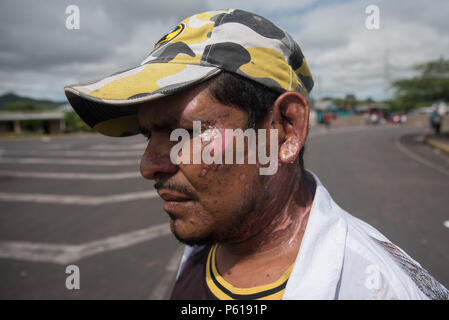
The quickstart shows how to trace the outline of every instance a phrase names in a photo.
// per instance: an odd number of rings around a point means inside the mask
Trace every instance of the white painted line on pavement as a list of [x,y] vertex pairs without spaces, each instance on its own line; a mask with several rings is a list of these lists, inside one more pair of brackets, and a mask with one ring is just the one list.
[[95,196],[73,195],[44,194],[26,193],[14,193],[0,192],[0,201],[21,202],[48,203],[70,205],[88,205],[92,206],[106,204],[144,199],[158,198],[157,190],[152,190],[150,191],[138,192],[104,196]]
[[128,145],[124,144],[117,145],[107,144],[101,144],[93,145],[88,148],[91,150],[143,150],[147,147],[147,143],[139,143],[137,144],[132,144]]
[[4,241],[0,242],[0,258],[28,261],[53,263],[65,265],[69,264],[87,257],[118,249],[125,248],[163,236],[170,234],[170,229],[167,223],[154,225],[147,228],[126,233],[78,245],[40,243],[22,242],[14,242]]
[[0,158],[0,163],[25,164],[46,164],[69,165],[86,165],[93,166],[91,165],[102,166],[117,166],[134,165],[139,163],[139,160],[98,160],[76,159],[69,159],[47,158]]
[[175,279],[176,274],[179,266],[182,255],[184,251],[184,246],[178,246],[170,260],[166,266],[164,275],[162,277],[151,294],[148,299],[151,300],[161,300],[169,298],[169,290],[171,289],[172,283]]
[[381,126],[377,127],[373,127],[364,125],[356,125],[358,126],[340,127],[336,127],[328,129],[320,127],[314,127],[309,130],[309,132],[308,137],[323,136],[342,133],[349,133],[363,131],[369,131],[378,130],[393,129],[390,127]]
[[142,178],[140,173],[138,171],[134,172],[110,173],[84,173],[66,172],[62,173],[58,172],[39,172],[17,171],[10,171],[0,170],[0,176],[6,177],[23,178],[55,179],[82,180],[82,179],[89,180],[117,180],[135,178]]
[[15,149],[2,149],[0,152],[3,156],[15,155],[24,156],[51,156],[74,157],[82,156],[95,157],[129,157],[142,156],[144,149],[137,151],[132,150],[124,151],[94,151],[90,150],[86,151],[72,150],[48,150],[48,151],[28,149],[23,150]]
[[59,149],[70,149],[72,146],[69,144],[62,144],[53,143],[45,145],[39,147],[42,149],[54,149],[52,150]]
[[395,137],[395,143],[398,149],[406,155],[413,159],[414,160],[431,168],[435,170],[448,176],[449,176],[449,171],[444,168],[429,161],[411,151],[404,146],[400,141],[400,136]]

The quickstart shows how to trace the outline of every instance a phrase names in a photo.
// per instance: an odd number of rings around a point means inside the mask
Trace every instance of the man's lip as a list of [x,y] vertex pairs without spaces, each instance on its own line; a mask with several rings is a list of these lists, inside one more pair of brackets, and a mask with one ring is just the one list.
[[178,192],[170,191],[161,189],[157,191],[160,197],[164,200],[170,202],[184,202],[192,200],[184,195]]

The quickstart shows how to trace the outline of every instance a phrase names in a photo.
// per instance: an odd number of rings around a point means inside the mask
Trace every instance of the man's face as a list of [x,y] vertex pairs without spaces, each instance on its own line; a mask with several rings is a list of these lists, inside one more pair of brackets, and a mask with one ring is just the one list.
[[[250,235],[257,199],[263,196],[266,189],[262,187],[266,182],[262,181],[257,164],[222,164],[173,164],[170,158],[170,149],[179,142],[170,140],[170,133],[176,129],[181,128],[191,131],[193,127],[193,120],[201,121],[201,130],[215,128],[223,132],[224,129],[246,129],[247,113],[238,108],[222,104],[213,99],[205,85],[200,85],[182,93],[149,102],[139,107],[138,118],[142,133],[150,137],[146,150],[142,157],[140,167],[141,173],[145,178],[155,180],[159,195],[164,199],[164,210],[169,214],[171,230],[180,241],[189,244],[202,244],[214,242],[235,242]],[[202,149],[210,143],[214,143],[213,152],[220,150],[224,156],[227,141],[215,141],[201,142]],[[193,153],[193,140],[190,136],[191,155]]]

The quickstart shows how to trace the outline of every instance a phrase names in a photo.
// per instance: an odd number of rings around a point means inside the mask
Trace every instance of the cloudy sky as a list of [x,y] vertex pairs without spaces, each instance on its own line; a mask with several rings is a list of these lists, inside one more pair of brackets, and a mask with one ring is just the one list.
[[[181,20],[195,13],[222,8],[240,8],[254,12],[271,20],[288,31],[300,45],[307,59],[316,82],[313,94],[316,98],[329,95],[341,97],[348,93],[354,93],[359,98],[372,97],[378,99],[387,97],[392,92],[386,90],[388,81],[413,75],[412,65],[442,57],[449,58],[449,0],[274,0],[228,0],[224,1],[202,0],[137,0],[129,1],[107,0],[1,0],[0,8],[0,94],[12,91],[21,95],[59,100],[64,100],[63,85],[97,79],[123,69],[139,65],[157,41]],[[67,17],[66,7],[70,5],[77,5],[80,10],[80,30],[68,30],[65,25]],[[364,9],[369,5],[376,5],[380,11],[379,30],[368,30],[365,23],[368,17]]]

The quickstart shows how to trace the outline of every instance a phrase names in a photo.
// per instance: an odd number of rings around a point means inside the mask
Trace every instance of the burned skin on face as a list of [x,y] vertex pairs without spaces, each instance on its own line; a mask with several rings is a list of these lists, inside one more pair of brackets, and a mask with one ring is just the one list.
[[[201,121],[202,129],[218,129],[221,133],[226,129],[246,129],[247,121],[247,113],[235,107],[221,104],[211,97],[205,86],[199,86],[180,94],[153,101],[139,108],[138,117],[140,126],[152,134],[141,162],[141,172],[144,177],[158,181],[162,187],[158,191],[171,190],[168,186],[177,186],[176,190],[188,190],[190,195],[188,201],[178,202],[165,201],[164,210],[169,214],[172,231],[178,239],[188,244],[220,243],[217,253],[217,267],[220,273],[233,283],[233,277],[227,278],[232,271],[233,275],[246,274],[247,280],[237,279],[235,283],[246,285],[256,284],[260,285],[256,270],[262,270],[270,265],[270,273],[266,280],[271,282],[273,276],[280,275],[296,256],[305,227],[313,198],[308,197],[309,193],[303,185],[297,182],[302,180],[298,173],[298,163],[278,162],[279,169],[275,175],[261,176],[259,172],[259,164],[212,164],[172,164],[170,160],[170,149],[176,143],[169,140],[170,132],[179,128],[193,130],[193,120]],[[231,145],[235,149],[235,141],[218,141],[213,135],[201,143],[202,149],[213,143],[212,153],[219,149],[224,157],[224,150]],[[267,136],[270,128],[278,128],[280,115],[270,111],[261,128],[267,129]],[[287,159],[295,154],[296,143],[290,143],[286,151],[280,153],[278,157]],[[266,154],[270,151],[269,137],[267,137]],[[193,156],[193,144],[190,142],[190,155]]]
[[[188,201],[173,203],[169,201],[164,203],[164,209],[169,213],[172,231],[178,238],[188,243],[194,241],[201,242],[201,239],[220,241],[230,237],[240,237],[229,233],[238,233],[240,228],[235,225],[252,205],[253,198],[250,193],[250,184],[254,184],[251,177],[258,175],[256,165],[211,164],[168,164],[170,149],[176,142],[169,141],[170,132],[175,129],[182,128],[189,130],[193,130],[193,121],[201,121],[203,131],[209,129],[217,129],[222,132],[227,129],[245,128],[247,117],[245,112],[235,107],[224,105],[214,100],[206,89],[199,87],[184,94],[169,97],[151,102],[139,108],[138,119],[143,131],[151,132],[151,137],[141,161],[141,172],[144,177],[158,181],[162,186],[159,191],[170,184],[189,189],[196,197]],[[226,141],[212,138],[202,143],[203,150],[208,144],[213,144],[211,155],[218,150],[222,152],[224,164],[224,150],[228,147]],[[193,156],[193,143],[190,143],[191,151]],[[241,177],[246,177],[243,182]]]

